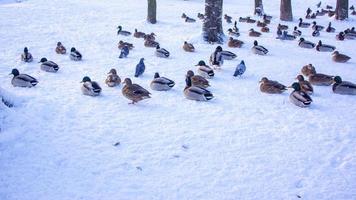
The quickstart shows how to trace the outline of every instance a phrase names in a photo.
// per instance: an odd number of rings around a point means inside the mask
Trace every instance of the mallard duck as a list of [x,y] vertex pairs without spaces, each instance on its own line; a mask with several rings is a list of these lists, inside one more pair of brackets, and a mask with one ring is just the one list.
[[316,16],[323,16],[327,13],[322,11],[321,11],[317,10],[316,12]]
[[249,23],[253,23],[251,24],[256,23],[256,20],[252,19],[249,17],[247,17],[247,21],[245,22]]
[[332,27],[331,26],[331,22],[329,22],[327,29],[326,27],[326,32],[333,32],[331,33],[335,32],[336,29]]
[[117,29],[118,29],[117,34],[118,35],[128,36],[131,35],[131,32],[123,30],[122,31],[122,26],[118,26]]
[[327,4],[326,9],[330,9],[329,10],[333,9],[333,6],[328,5]]
[[323,27],[325,26],[317,25],[316,21],[313,21],[312,24],[313,24],[312,27],[313,30],[321,31],[325,28]]
[[303,66],[301,70],[301,73],[305,76],[307,77],[312,74],[316,74],[316,72],[315,68],[312,64],[308,64],[308,65]]
[[334,46],[322,44],[321,40],[320,39],[316,46],[316,50],[322,52],[332,52],[337,48]]
[[314,12],[310,17],[310,19],[316,19],[317,16]]
[[311,24],[306,22],[305,21],[304,23],[302,18],[299,18],[299,22],[298,26],[301,28],[306,28],[310,27]]
[[303,48],[309,48],[310,49],[315,47],[315,44],[309,41],[307,41],[303,38],[300,38],[299,43],[298,45]]
[[254,44],[254,46],[252,48],[252,52],[255,54],[261,55],[265,55],[269,52],[268,51],[265,47],[258,45],[258,43],[255,39]]
[[320,36],[320,32],[318,30],[314,30],[312,33],[312,36],[315,37],[319,37]]
[[261,32],[265,32],[266,33],[270,32],[270,29],[266,26],[267,27],[262,27],[261,30]]
[[156,36],[155,33],[151,32],[153,33],[147,34],[143,37],[145,39],[143,40],[148,40],[155,41],[156,37],[155,39]]
[[306,92],[302,91],[299,83],[293,83],[292,86],[289,87],[294,89],[294,91],[290,94],[289,98],[292,103],[297,106],[302,107],[308,107],[312,103],[312,99],[311,98]]
[[236,22],[235,20],[234,25],[232,29],[233,32],[239,33],[239,30],[237,26],[237,20]]
[[336,12],[331,10],[328,11],[328,16],[331,17],[333,17],[334,16]]
[[191,77],[187,77],[186,80],[186,86],[183,92],[185,97],[190,100],[203,101],[207,101],[213,99],[214,97],[212,93],[206,89],[202,87],[192,85],[192,82]]
[[201,88],[206,88],[210,86],[209,81],[202,76],[198,75],[194,75],[194,72],[190,70],[188,72],[187,70],[186,78],[186,82],[188,78],[190,80],[192,85],[194,86],[203,87]]
[[107,79],[106,77],[105,83],[110,87],[114,87],[120,85],[121,81],[121,79],[117,74],[117,73],[116,69],[111,69],[108,74]]
[[210,65],[214,66],[214,68],[220,68],[220,67],[223,63],[223,59],[221,53],[223,51],[221,46],[217,46],[215,50],[211,55],[209,61]]
[[82,60],[82,56],[80,52],[78,51],[73,47],[71,49],[70,55],[69,55],[71,60],[75,61],[79,61]]
[[287,31],[283,31],[283,33],[281,39],[284,40],[295,40],[296,38],[296,36],[288,34],[288,32]]
[[240,33],[233,31],[230,27],[228,30],[228,34],[232,36],[239,37],[240,35]]
[[282,39],[283,33],[281,29],[277,28],[277,33],[276,31],[277,35],[276,39]]
[[84,95],[92,96],[96,96],[100,95],[102,89],[101,88],[97,82],[93,81],[87,76],[86,76],[82,79],[81,83],[83,83],[81,87],[81,90]]
[[247,22],[248,19],[247,18],[239,17],[239,22]]
[[296,25],[294,28],[293,35],[297,37],[302,35],[302,32],[299,30],[298,29]]
[[288,28],[288,26],[286,25],[278,24],[278,27],[277,28],[281,29],[283,32],[283,30],[287,30]]
[[308,8],[306,12],[307,17],[309,15],[313,12],[312,11],[308,6]]
[[272,18],[273,17],[266,14],[264,14],[263,17],[264,20],[271,20]]
[[147,47],[152,47],[157,48],[158,45],[159,47],[159,43],[153,40],[145,39],[144,46]]
[[232,23],[232,17],[227,15],[226,13],[224,16],[224,20],[225,19],[227,23]]
[[347,39],[352,40],[356,39],[356,33],[348,32],[345,31],[344,34],[344,38]]
[[334,79],[334,83],[332,87],[333,92],[338,94],[347,95],[356,95],[356,84],[350,82],[344,81],[343,82],[340,76],[335,76]]
[[261,35],[261,33],[256,31],[252,28],[249,30],[249,36],[252,37],[260,37]]
[[257,21],[257,27],[265,27],[268,25],[266,23],[259,21]]
[[159,47],[161,46],[157,45],[155,54],[156,54],[157,57],[167,58],[171,55],[170,54],[166,49],[162,48]]
[[128,104],[134,104],[142,100],[150,98],[151,93],[139,85],[137,84],[133,84],[130,78],[125,78],[124,83],[125,84],[123,88],[122,89],[122,94],[128,99],[132,101],[132,102]]
[[311,84],[307,81],[304,79],[303,75],[299,75],[295,78],[297,79],[301,89],[303,91],[310,95],[313,94],[313,88]]
[[195,50],[195,46],[194,48],[193,44],[189,43],[186,41],[185,40],[183,47],[183,49],[187,52],[194,52]]
[[144,58],[141,58],[139,62],[136,66],[135,75],[135,77],[138,77],[144,73],[145,69]]
[[337,51],[336,51],[332,53],[332,60],[339,63],[344,63],[351,59],[349,56],[342,54]]
[[323,86],[328,86],[332,84],[333,82],[333,76],[317,73],[313,74],[308,75],[309,81],[312,85]]
[[197,16],[199,19],[203,20],[205,18],[204,14],[198,13]]
[[341,32],[340,33],[336,35],[336,40],[343,41],[345,39],[344,34],[345,33]]
[[16,69],[12,69],[12,72],[9,74],[15,76],[13,77],[11,82],[13,86],[18,87],[32,87],[37,85],[38,83],[38,81],[33,77],[26,74],[20,74],[18,70]]
[[182,15],[183,20],[184,18],[185,20],[185,22],[191,23],[196,22],[196,20],[187,16],[184,12]]
[[120,40],[118,44],[118,48],[121,49],[126,46],[130,49],[128,50],[132,50],[134,47],[132,43],[125,42],[121,40]]
[[229,51],[224,50],[220,52],[220,53],[222,60],[232,60],[236,58],[238,56],[234,53]]
[[246,70],[246,66],[244,60],[242,60],[238,66],[237,64],[237,66],[233,75],[233,76],[237,77],[238,76],[242,76]]
[[136,28],[135,31],[133,35],[134,37],[139,38],[144,38],[146,34],[143,32],[139,32]]
[[24,62],[32,62],[33,60],[32,54],[30,53],[29,52],[27,47],[25,47],[24,50],[23,54],[21,56],[21,60]]
[[55,52],[58,54],[66,54],[66,49],[62,44],[61,42],[57,42],[57,47],[56,45]]
[[214,77],[214,70],[210,67],[206,65],[204,61],[199,61],[199,63],[195,66],[198,66],[197,73],[198,71],[198,75],[199,74],[205,78],[208,78],[209,79]]
[[41,63],[41,67],[40,65],[41,70],[48,72],[57,72],[59,69],[59,67],[55,62],[47,60],[46,58],[42,58],[39,63]]
[[153,79],[150,84],[150,88],[153,90],[160,91],[165,91],[169,90],[174,87],[175,83],[175,82],[169,79],[164,77],[160,77],[159,73],[157,72],[156,72]]
[[234,39],[231,37],[230,36],[228,43],[228,47],[235,48],[241,48],[244,43],[245,42],[235,39]]
[[285,85],[278,83],[280,82],[269,80],[265,77],[263,77],[260,82],[260,91],[265,93],[274,94],[278,94],[282,93],[287,90],[287,87]]

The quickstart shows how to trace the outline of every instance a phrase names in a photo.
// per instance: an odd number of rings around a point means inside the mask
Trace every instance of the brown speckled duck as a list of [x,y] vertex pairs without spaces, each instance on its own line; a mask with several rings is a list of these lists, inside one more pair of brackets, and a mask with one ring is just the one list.
[[189,52],[194,52],[195,51],[195,47],[192,45],[194,44],[188,43],[186,40],[183,45],[183,47],[184,51]]
[[139,32],[136,28],[133,36],[137,38],[144,38],[146,34],[143,32]]
[[117,73],[116,69],[111,69],[108,74],[107,78],[106,78],[105,82],[109,87],[113,87],[117,86],[121,84],[121,79],[117,74]]
[[332,59],[334,62],[343,63],[344,63],[351,59],[349,56],[342,54],[337,51],[336,51],[332,53]]
[[55,52],[58,54],[66,54],[66,49],[62,44],[61,42],[57,42],[57,47],[56,45]]
[[308,65],[303,66],[301,70],[301,73],[305,76],[307,77],[312,74],[316,74],[316,72],[315,68],[312,64],[308,64]]
[[260,82],[260,91],[265,93],[274,94],[278,94],[282,93],[287,90],[287,87],[285,85],[278,83],[280,82],[269,80],[265,77],[263,77]]
[[270,32],[270,29],[266,26],[261,28],[261,32],[265,32],[266,33]]
[[132,102],[128,104],[134,104],[145,99],[151,98],[150,95],[152,94],[138,84],[133,84],[130,78],[125,78],[124,82],[125,86],[122,89],[122,94],[128,99],[132,101]]
[[303,75],[299,75],[295,78],[297,79],[301,89],[303,91],[310,95],[313,94],[313,88],[311,84],[307,81],[304,79]]
[[125,42],[121,40],[120,40],[118,44],[118,48],[121,49],[126,46],[127,46],[131,51],[134,47],[132,43]]
[[228,47],[235,48],[241,48],[244,43],[244,42],[237,39],[232,39],[234,38],[230,37],[228,43]]
[[190,70],[188,70],[186,76],[186,81],[189,78],[191,80],[191,84],[194,86],[200,86],[198,87],[206,88],[210,86],[209,81],[207,80],[202,76],[198,75],[194,75],[194,72]]
[[150,47],[157,48],[158,45],[159,47],[159,43],[153,40],[145,39],[144,46],[146,47]]
[[256,31],[252,28],[249,30],[249,36],[252,37],[260,37],[261,35],[261,33]]

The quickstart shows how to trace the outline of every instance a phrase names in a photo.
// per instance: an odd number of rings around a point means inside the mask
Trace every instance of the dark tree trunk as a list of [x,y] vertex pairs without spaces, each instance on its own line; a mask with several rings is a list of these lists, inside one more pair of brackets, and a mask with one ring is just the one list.
[[293,19],[292,8],[291,4],[291,0],[281,0],[280,9],[280,19],[283,21],[292,21]]
[[255,0],[255,7],[254,14],[263,15],[263,13],[264,13],[262,0]]
[[155,24],[157,22],[156,17],[156,9],[157,7],[156,0],[148,0],[148,8],[147,21],[152,24]]
[[223,0],[205,0],[205,14],[206,18],[204,19],[203,26],[203,36],[205,41],[213,43],[217,42],[218,43],[222,43],[224,39],[224,35],[222,25],[222,12]]
[[336,7],[336,13],[335,15],[337,20],[343,20],[347,18],[348,18],[348,4],[349,4],[348,0],[337,0]]

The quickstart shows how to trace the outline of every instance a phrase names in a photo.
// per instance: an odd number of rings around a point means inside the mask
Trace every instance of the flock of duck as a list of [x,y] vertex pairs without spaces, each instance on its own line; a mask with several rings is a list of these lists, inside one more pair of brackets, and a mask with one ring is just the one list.
[[[281,94],[289,88],[293,89],[290,95],[290,101],[294,104],[301,107],[307,107],[312,103],[313,85],[322,86],[328,86],[332,85],[332,91],[339,94],[356,95],[356,84],[342,80],[341,76],[335,76],[317,73],[315,68],[312,64],[308,64],[301,69],[301,74],[296,77],[298,81],[288,87],[276,81],[270,80],[266,77],[263,77],[260,82],[260,91],[265,93],[274,94]],[[237,55],[229,51],[223,50],[221,46],[218,46],[209,58],[209,65],[202,60],[197,65],[197,75],[191,70],[187,71],[185,80],[186,86],[183,91],[184,95],[187,99],[199,101],[207,101],[214,98],[213,94],[207,89],[210,85],[208,79],[213,78],[215,74],[214,70],[220,69],[223,64],[224,60],[233,60]],[[316,44],[306,40],[302,37],[302,31],[297,28],[307,28],[311,27],[313,30],[312,36],[318,37],[321,31],[332,33],[336,31],[330,23],[326,29],[315,21],[311,24],[304,21],[301,17],[298,24],[294,28],[292,34],[289,34],[287,25],[278,24],[277,31],[277,39],[282,40],[294,40],[298,37],[300,37],[298,45],[303,48],[314,48],[318,51],[323,52],[332,52],[332,60],[341,63],[347,62],[351,58],[346,55],[342,54],[337,51],[335,46],[323,44],[321,40]],[[147,34],[136,29],[134,33],[123,30],[122,26],[117,26],[117,34],[120,36],[128,36],[132,35],[137,38],[144,38],[144,47],[150,47],[155,48],[155,55],[164,58],[168,58],[171,54],[165,49],[160,47],[160,43],[156,41],[156,35],[152,33]],[[131,78],[125,78],[123,82],[122,94],[134,104],[144,99],[150,98],[151,93],[140,85],[132,83]],[[261,37],[262,33],[270,32],[269,25],[272,17],[265,14],[261,15],[262,21],[258,21],[249,17],[244,18],[240,17],[238,22],[255,24],[261,28],[261,32],[255,31],[252,27],[249,31],[249,37]],[[25,74],[21,74],[17,69],[13,69],[11,73],[13,77],[11,82],[13,86],[22,87],[32,87],[37,85],[38,81],[32,76]],[[167,91],[175,86],[175,82],[167,77],[161,77],[157,71],[153,79],[150,84],[150,88],[155,91]],[[82,80],[81,90],[84,95],[95,96],[100,95],[102,89],[98,83],[85,76]],[[227,44],[230,48],[239,48],[245,45],[243,41],[236,39],[240,34],[236,20],[233,27],[228,29],[229,38]],[[120,85],[122,81],[117,73],[116,69],[111,69],[104,83],[109,87],[114,87]],[[309,7],[305,18],[310,19],[314,19],[318,16],[329,15],[335,14],[331,6],[327,6],[326,10],[322,9],[313,13]],[[58,72],[59,66],[54,62],[42,57],[40,66],[41,70],[48,72]],[[124,58],[128,56],[130,51],[134,48],[133,44],[120,40],[117,47],[121,50],[119,58]],[[336,35],[336,40],[356,39],[356,32],[354,27],[341,32]],[[264,47],[258,44],[258,40],[254,40],[251,51],[255,54],[260,55],[266,55],[269,51]],[[80,61],[82,58],[82,54],[72,46],[69,55],[70,59],[74,61]],[[145,70],[144,58],[141,58],[139,62],[136,66],[135,77],[141,76]],[[245,62],[243,60],[237,66],[233,76],[242,76],[246,70]],[[24,62],[32,62],[33,58],[27,47],[25,47],[20,59]],[[63,55],[67,53],[66,49],[61,42],[58,42],[54,52]],[[195,52],[193,44],[184,41],[182,49],[187,52]],[[197,21],[183,13],[182,17],[186,23],[193,23]],[[224,17],[227,23],[232,23],[232,17],[225,14]],[[206,17],[202,14],[198,13],[198,18],[203,19]],[[353,5],[350,9],[356,15]],[[303,77],[308,77],[308,81]]]

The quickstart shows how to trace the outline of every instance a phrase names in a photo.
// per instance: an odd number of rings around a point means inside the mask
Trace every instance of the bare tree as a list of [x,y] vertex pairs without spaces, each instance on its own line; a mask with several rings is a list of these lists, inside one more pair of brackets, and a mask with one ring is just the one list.
[[213,42],[221,43],[223,42],[224,36],[222,25],[222,14],[223,0],[205,0],[205,16],[206,16],[203,23],[203,37],[205,41],[215,43]]
[[337,0],[336,5],[336,13],[335,15],[337,20],[343,20],[347,18],[348,18],[348,4],[349,4],[348,0]]
[[292,21],[293,19],[292,8],[291,4],[291,0],[281,0],[280,9],[280,19],[284,21]]
[[155,24],[157,22],[156,17],[156,11],[157,7],[156,0],[148,0],[148,8],[147,21],[152,24]]
[[264,13],[262,0],[255,0],[255,7],[254,14],[263,15],[263,13]]

